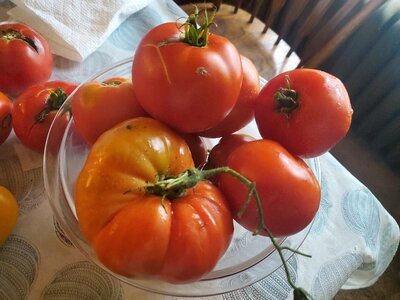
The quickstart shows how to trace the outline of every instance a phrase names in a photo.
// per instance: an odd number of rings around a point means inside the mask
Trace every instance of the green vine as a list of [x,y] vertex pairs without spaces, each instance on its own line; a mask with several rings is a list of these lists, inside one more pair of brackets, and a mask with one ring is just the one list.
[[151,183],[141,187],[146,193],[160,196],[164,199],[167,198],[171,200],[178,198],[184,195],[187,189],[194,187],[197,183],[201,181],[222,173],[229,174],[245,184],[248,188],[248,194],[245,202],[238,214],[240,218],[245,211],[251,199],[254,199],[257,205],[258,211],[258,223],[257,227],[253,233],[253,235],[259,235],[263,230],[270,239],[273,245],[276,249],[283,264],[284,270],[289,284],[294,290],[294,300],[306,299],[310,299],[311,297],[308,292],[301,288],[296,286],[290,275],[288,267],[283,254],[283,250],[287,250],[300,255],[308,257],[312,257],[311,256],[289,247],[279,245],[267,227],[264,222],[264,213],[259,195],[256,188],[256,184],[234,170],[228,167],[221,167],[207,170],[200,170],[196,168],[189,169],[176,176],[169,176],[157,179],[155,183]]

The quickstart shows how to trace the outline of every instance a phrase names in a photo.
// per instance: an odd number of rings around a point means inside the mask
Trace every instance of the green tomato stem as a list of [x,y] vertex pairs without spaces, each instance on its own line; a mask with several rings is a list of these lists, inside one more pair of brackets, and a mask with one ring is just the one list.
[[51,111],[58,110],[62,105],[64,103],[68,96],[62,88],[58,88],[53,91],[51,91],[49,96],[43,108],[39,113],[35,115],[35,123],[40,123],[44,122]]
[[[212,12],[209,16],[206,8],[204,9],[204,13],[205,14],[201,15],[196,5],[195,8],[195,12],[189,15],[186,21],[183,25],[184,31],[183,41],[188,44],[197,47],[203,47],[207,46],[208,42],[209,33],[209,29],[212,24],[215,24],[211,21],[214,19],[216,12],[215,6]],[[199,22],[201,18],[204,22]]]
[[285,87],[280,87],[276,92],[274,95],[275,102],[276,106],[276,110],[280,113],[284,114],[288,117],[290,117],[291,113],[296,110],[299,106],[298,94],[297,91],[293,90],[290,85],[290,80],[288,75],[286,75],[285,78]]
[[253,235],[258,235],[262,230],[266,233],[277,251],[282,262],[289,285],[294,289],[294,299],[310,299],[311,297],[305,290],[296,286],[290,275],[288,267],[283,254],[283,250],[287,250],[300,255],[311,257],[311,256],[286,246],[279,245],[267,227],[264,222],[264,212],[261,200],[257,191],[255,182],[251,181],[236,171],[226,166],[207,170],[200,170],[196,168],[189,169],[176,176],[162,176],[155,181],[157,182],[148,184],[142,187],[146,193],[160,196],[164,199],[167,198],[171,200],[181,197],[185,194],[186,190],[193,187],[199,182],[208,178],[224,173],[233,176],[248,187],[248,194],[245,202],[238,214],[239,219],[244,213],[252,198],[255,200],[257,206],[258,218],[258,223],[257,227],[253,233]]

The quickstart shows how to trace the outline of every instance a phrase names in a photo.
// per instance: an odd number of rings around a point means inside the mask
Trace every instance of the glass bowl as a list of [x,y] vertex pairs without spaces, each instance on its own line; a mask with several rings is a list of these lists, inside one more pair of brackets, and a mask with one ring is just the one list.
[[[77,133],[74,129],[74,122],[72,118],[66,125],[62,115],[69,111],[71,107],[71,98],[72,94],[61,107],[50,129],[46,144],[44,159],[44,179],[47,195],[56,218],[64,231],[76,247],[90,260],[119,279],[133,286],[149,291],[170,296],[195,297],[217,295],[243,288],[265,278],[282,265],[279,255],[267,237],[255,236],[236,223],[234,227],[234,235],[230,246],[213,271],[200,280],[192,283],[184,284],[174,284],[152,280],[142,280],[127,278],[114,273],[109,270],[97,259],[93,249],[87,242],[81,233],[79,227],[79,222],[76,216],[73,193],[76,179],[85,161],[90,148]],[[99,73],[88,79],[87,81],[101,81],[114,77],[130,77],[132,59],[126,59]],[[312,223],[302,231],[289,237],[277,239],[278,243],[295,249],[299,248],[307,236]],[[260,138],[256,125],[252,122],[240,131],[249,134],[257,138]],[[314,172],[319,181],[321,177],[318,158],[306,161]],[[289,259],[294,253],[284,250],[285,261]],[[218,139],[210,139],[206,141],[210,147],[216,143]],[[266,80],[260,79],[262,86]]]

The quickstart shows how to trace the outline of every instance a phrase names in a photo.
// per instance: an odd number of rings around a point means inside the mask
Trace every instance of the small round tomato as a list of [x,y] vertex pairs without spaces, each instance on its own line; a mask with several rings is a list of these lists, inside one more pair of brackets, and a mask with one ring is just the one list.
[[52,72],[53,66],[52,55],[47,42],[42,36],[27,25],[15,23],[2,23],[0,27],[0,91],[12,96],[17,96],[25,89],[32,85],[45,82],[49,79]]
[[19,210],[16,198],[14,196],[6,187],[0,186],[0,247],[3,245],[9,235],[12,231],[14,227],[17,222],[18,214]]
[[159,279],[174,283],[196,281],[212,270],[229,245],[233,232],[233,220],[225,199],[218,189],[209,182],[203,181],[187,189],[169,183],[174,177],[193,167],[193,162],[190,151],[184,139],[157,120],[149,118],[134,118],[118,124],[100,136],[91,148],[85,164],[78,177],[75,192],[75,203],[81,231],[87,240],[92,245],[99,260],[112,271],[124,276],[145,279]]
[[211,150],[208,159],[208,163],[211,168],[218,167],[226,166],[227,160],[230,154],[237,148],[241,145],[248,142],[256,140],[255,138],[249,135],[245,134],[237,133],[238,134],[233,134],[222,137],[219,141]]
[[[150,30],[143,38],[138,46],[133,60],[132,75],[135,93],[142,107],[153,117],[161,121],[180,132],[192,133],[201,132],[214,126],[221,122],[232,109],[237,101],[243,76],[240,56],[236,47],[225,38],[208,32],[208,26],[202,27],[194,26],[189,30],[183,28],[189,24],[184,25],[173,22],[171,23],[164,23]],[[186,31],[185,37],[181,36]]]
[[136,99],[131,80],[127,78],[111,78],[102,82],[88,82],[81,86],[74,94],[72,98],[72,112],[75,124],[77,130],[88,143],[93,144],[102,133],[117,124],[128,119],[147,115]]
[[[268,140],[258,140],[243,144],[231,153],[227,162],[228,167],[236,171],[254,183],[259,195],[264,215],[263,222],[273,236],[286,236],[294,234],[305,228],[313,219],[319,207],[320,201],[320,186],[312,171],[302,159],[293,155],[278,143]],[[259,210],[253,195],[241,218],[238,213],[244,205],[249,191],[247,186],[229,174],[221,174],[219,185],[221,190],[227,198],[233,214],[237,222],[250,231],[254,231],[258,228]],[[259,234],[266,234],[263,230]]]
[[208,153],[208,149],[206,144],[203,138],[195,134],[179,133],[183,137],[190,149],[194,163],[195,167],[202,167],[207,161]]
[[254,112],[255,100],[260,91],[259,73],[252,61],[241,54],[241,58],[243,73],[243,79],[239,96],[235,105],[231,112],[218,124],[214,127],[198,134],[202,136],[213,138],[222,137],[240,130],[254,119]]
[[12,129],[12,112],[13,104],[9,98],[4,94],[0,92],[0,144],[2,144],[8,137]]
[[316,157],[328,151],[340,141],[347,133],[350,127],[353,112],[347,90],[341,81],[331,74],[319,70],[305,69],[297,69],[280,74],[272,79],[264,86],[256,100],[255,117],[258,128],[263,138],[277,141],[294,154],[304,157]]
[[[12,124],[16,135],[24,145],[33,150],[42,153],[44,148],[48,132],[54,118],[58,110],[65,101],[69,95],[73,92],[77,85],[73,83],[62,81],[51,81],[43,84],[39,84],[32,86],[23,92],[15,101],[12,116]],[[64,116],[66,125],[69,118],[68,114]]]

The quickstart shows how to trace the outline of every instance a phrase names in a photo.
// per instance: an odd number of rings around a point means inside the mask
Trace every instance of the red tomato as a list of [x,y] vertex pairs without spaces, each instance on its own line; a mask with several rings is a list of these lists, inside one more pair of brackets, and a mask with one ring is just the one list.
[[259,93],[260,89],[259,75],[257,69],[250,59],[241,55],[243,74],[243,79],[239,96],[235,105],[231,112],[224,118],[224,120],[212,128],[200,133],[201,136],[214,138],[218,137],[222,137],[235,132],[244,127],[254,119],[254,112],[255,100]]
[[137,48],[133,61],[132,74],[134,89],[138,100],[144,109],[153,117],[165,123],[180,132],[193,133],[203,131],[216,125],[224,119],[234,106],[238,97],[243,76],[242,71],[240,56],[235,46],[223,37],[212,34],[205,34],[208,38],[207,46],[193,46],[181,39],[183,29],[181,24],[173,23],[164,23],[150,30],[144,37]]
[[212,168],[226,166],[229,155],[237,148],[241,145],[248,142],[256,140],[255,138],[249,135],[245,134],[241,134],[233,134],[222,137],[218,143],[211,150],[208,158],[208,162],[211,169]]
[[[319,207],[320,201],[320,186],[312,171],[303,160],[291,154],[284,148],[276,142],[268,140],[259,140],[245,143],[232,152],[228,159],[227,165],[251,181],[255,183],[261,202],[264,214],[264,224],[274,236],[285,236],[294,234],[305,228],[313,219]],[[233,214],[235,218],[242,226],[251,231],[255,231],[259,221],[258,208],[253,196],[243,215],[239,218],[238,213],[244,205],[248,191],[248,187],[234,177],[228,174],[221,174],[220,183],[220,188],[227,198]]]
[[350,127],[353,112],[346,88],[339,79],[325,72],[312,69],[297,69],[280,74],[272,79],[264,86],[256,100],[255,119],[262,138],[276,140],[294,154],[304,157],[313,157],[318,156],[328,151],[340,141],[347,133]]
[[202,167],[207,161],[208,153],[208,149],[206,144],[204,140],[200,136],[193,134],[184,133],[180,133],[180,134],[184,139],[188,145],[192,155],[192,157],[194,161],[194,165],[197,167]]
[[26,25],[15,23],[9,24],[5,23],[0,25],[0,91],[13,96],[17,96],[28,87],[34,84],[42,83],[48,80],[52,72],[53,66],[52,56],[47,41],[38,33]]
[[12,129],[12,114],[13,104],[8,97],[4,94],[0,92],[0,144],[2,144],[8,137]]
[[136,99],[131,80],[126,78],[112,78],[101,82],[90,82],[81,86],[72,97],[72,112],[75,124],[77,130],[88,143],[94,143],[99,136],[105,131],[117,124],[128,119],[140,116],[145,116],[146,114]]
[[134,118],[121,123],[102,134],[92,147],[85,164],[77,180],[75,192],[75,202],[80,228],[84,236],[93,247],[100,261],[112,271],[128,277],[141,278],[155,278],[174,283],[194,281],[200,278],[212,270],[229,245],[233,232],[233,219],[223,196],[215,186],[204,181],[186,190],[177,189],[167,190],[155,185],[163,180],[177,175],[194,166],[189,148],[181,137],[161,123],[151,118]]
[[[12,114],[12,124],[16,135],[21,141],[25,145],[31,149],[41,153],[43,152],[48,132],[54,118],[58,110],[67,98],[77,86],[73,83],[62,81],[51,81],[45,83],[32,86],[26,90],[18,97],[14,103],[14,108]],[[65,123],[66,125],[70,115],[65,115]]]

